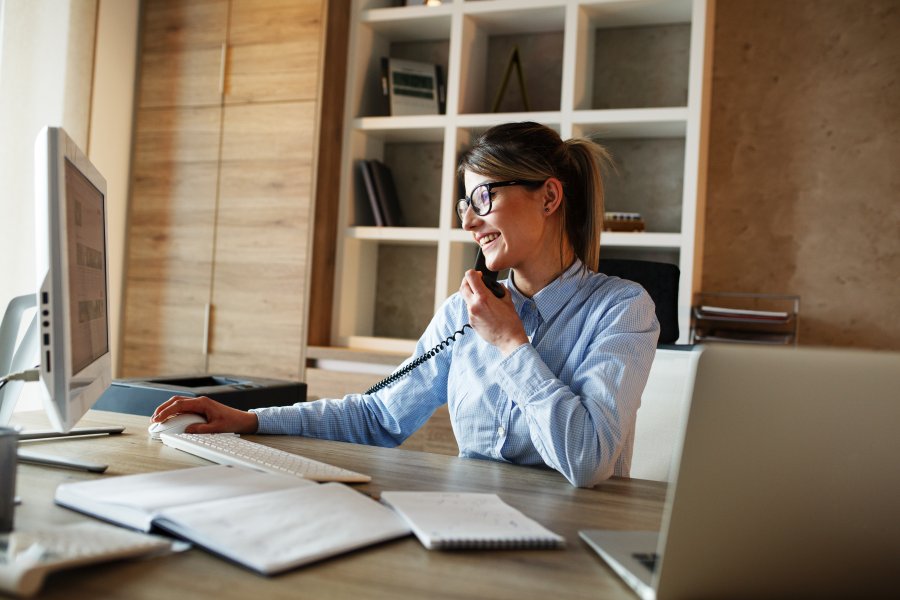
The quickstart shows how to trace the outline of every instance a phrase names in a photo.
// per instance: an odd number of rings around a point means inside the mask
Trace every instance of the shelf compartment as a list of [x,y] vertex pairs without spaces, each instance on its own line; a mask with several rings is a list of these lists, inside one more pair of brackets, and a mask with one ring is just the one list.
[[605,211],[640,212],[649,233],[680,233],[682,222],[682,205],[684,189],[685,138],[669,137],[660,138],[628,137],[607,137],[605,127],[585,127],[580,129],[579,135],[593,139],[602,145],[610,152],[615,168],[605,173]]
[[418,339],[434,314],[438,248],[436,243],[389,240],[365,240],[345,238],[343,246],[343,267],[341,275],[341,288],[346,291],[336,296],[339,319],[338,340],[341,345],[350,345],[349,340],[354,337],[368,337],[410,339]]
[[404,224],[409,228],[439,226],[441,200],[440,195],[444,153],[443,129],[392,129],[355,131],[351,135],[351,148],[353,164],[348,176],[352,178],[352,188],[354,195],[353,214],[348,215],[347,226],[362,226],[375,225],[371,204],[359,167],[360,161],[364,159],[376,159],[382,161],[391,171]]
[[394,14],[394,9],[374,11],[376,18],[361,21],[355,28],[355,37],[351,42],[351,55],[367,56],[367,63],[353,70],[355,75],[349,90],[357,102],[354,111],[355,117],[386,116],[390,114],[389,101],[382,88],[382,58],[387,57],[433,63],[441,66],[445,83],[448,75],[451,19],[449,14],[429,14],[420,18],[415,15],[424,11],[400,11],[396,14],[414,15],[408,18],[384,20],[376,17],[384,13]]
[[579,34],[576,66],[577,80],[574,108],[579,110],[687,106],[690,56],[692,5],[691,0],[662,1],[658,0],[637,0],[630,2],[601,2],[584,4],[579,14]]
[[565,6],[561,4],[523,8],[504,3],[484,2],[467,4],[462,33],[461,79],[459,83],[459,114],[490,113],[507,72],[513,48],[517,47],[529,106],[526,112],[516,70],[509,70],[505,91],[500,100],[498,111],[505,113],[560,111],[562,87],[562,62],[558,58],[563,55],[565,19]]
[[432,245],[421,245],[382,243],[378,245],[377,271],[375,295],[375,310],[372,335],[379,337],[418,339],[434,315],[434,284],[436,276],[437,248]]

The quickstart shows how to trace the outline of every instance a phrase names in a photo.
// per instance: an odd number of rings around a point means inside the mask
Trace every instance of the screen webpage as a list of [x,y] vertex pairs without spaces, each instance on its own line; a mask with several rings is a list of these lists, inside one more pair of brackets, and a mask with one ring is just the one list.
[[78,373],[109,351],[108,336],[104,195],[70,162],[66,159],[65,173],[68,255],[70,334],[71,340],[72,374]]

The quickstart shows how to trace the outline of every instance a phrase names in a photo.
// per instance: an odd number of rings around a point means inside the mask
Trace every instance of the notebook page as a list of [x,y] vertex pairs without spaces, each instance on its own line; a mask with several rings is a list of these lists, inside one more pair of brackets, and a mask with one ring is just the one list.
[[409,527],[388,508],[340,483],[327,483],[306,487],[290,489],[163,510],[154,521],[158,526],[186,538],[207,549],[264,574],[273,574],[324,558],[411,533]]

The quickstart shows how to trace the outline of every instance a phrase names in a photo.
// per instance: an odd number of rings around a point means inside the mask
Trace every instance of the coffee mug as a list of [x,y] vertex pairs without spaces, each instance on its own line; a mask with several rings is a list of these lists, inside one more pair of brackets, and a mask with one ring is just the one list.
[[0,427],[0,533],[7,533],[13,530],[15,499],[15,492],[17,459],[18,433],[16,429],[5,427]]

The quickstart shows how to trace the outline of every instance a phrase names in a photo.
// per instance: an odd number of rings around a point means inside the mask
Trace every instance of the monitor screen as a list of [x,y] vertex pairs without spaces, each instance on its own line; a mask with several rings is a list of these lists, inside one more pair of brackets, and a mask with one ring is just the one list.
[[111,360],[109,344],[106,221],[106,181],[86,156],[61,128],[50,127],[39,133],[35,146],[35,208],[40,364],[40,379],[45,409],[54,429],[69,431],[111,384]]
[[108,335],[104,195],[77,168],[70,160],[65,159],[66,212],[68,248],[69,299],[71,360],[73,372],[78,373],[109,351]]

